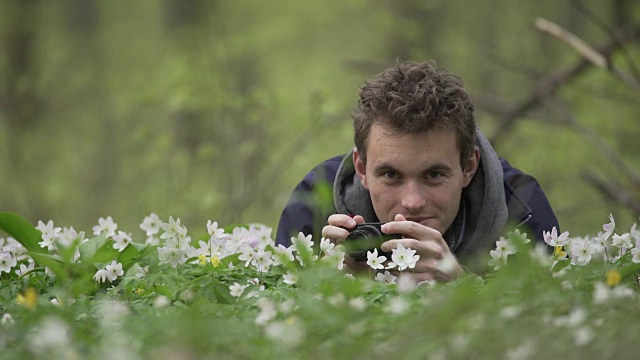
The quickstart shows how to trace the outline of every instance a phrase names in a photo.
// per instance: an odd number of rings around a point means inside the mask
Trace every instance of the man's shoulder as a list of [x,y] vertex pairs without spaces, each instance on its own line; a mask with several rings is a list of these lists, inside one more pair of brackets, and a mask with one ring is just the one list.
[[499,159],[501,163],[504,174],[505,172],[505,176],[507,175],[520,174],[524,174],[522,171],[514,167],[504,158],[500,157]]
[[529,184],[539,187],[538,182],[534,176],[523,171],[513,166],[504,158],[500,158],[503,170],[504,181],[516,187],[520,185],[524,185]]
[[542,235],[543,231],[550,231],[554,226],[559,228],[558,222],[549,201],[535,177],[520,170],[512,166],[505,159],[501,158],[504,175],[505,194],[509,211],[509,217],[517,223],[526,223],[531,229],[535,237],[542,239]]
[[323,161],[320,165],[323,165],[330,168],[335,168],[337,172],[337,170],[345,157],[348,154],[340,154],[342,155],[337,155]]
[[337,155],[327,159],[323,161],[315,167],[311,172],[315,172],[322,171],[335,175],[337,172],[342,162],[346,155],[347,154],[340,154],[342,155]]
[[320,179],[323,179],[330,182],[333,182],[340,166],[346,154],[343,154],[334,156],[323,161],[317,165],[308,173],[305,176],[301,182],[301,185],[305,184],[309,186],[315,183]]

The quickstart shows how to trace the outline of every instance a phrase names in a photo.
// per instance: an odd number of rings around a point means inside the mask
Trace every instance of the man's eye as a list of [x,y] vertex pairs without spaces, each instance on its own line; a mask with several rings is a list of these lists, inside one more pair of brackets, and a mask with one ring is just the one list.
[[438,172],[430,172],[428,176],[430,177],[428,178],[435,180],[439,179],[442,175],[442,173]]
[[394,172],[388,171],[383,174],[384,177],[388,179],[393,179],[397,178],[397,174]]

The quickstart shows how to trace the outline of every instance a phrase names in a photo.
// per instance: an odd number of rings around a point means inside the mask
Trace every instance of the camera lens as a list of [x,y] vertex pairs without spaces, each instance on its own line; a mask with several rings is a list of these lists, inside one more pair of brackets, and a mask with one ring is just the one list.
[[373,225],[365,224],[359,227],[355,230],[350,233],[347,239],[356,239],[363,238],[367,239],[380,237],[384,235],[378,230],[380,229]]
[[380,229],[381,224],[375,223],[377,224],[361,224],[348,235],[344,244],[347,254],[358,261],[367,260],[367,251],[372,251],[380,246],[384,242],[392,237],[388,235],[383,235]]

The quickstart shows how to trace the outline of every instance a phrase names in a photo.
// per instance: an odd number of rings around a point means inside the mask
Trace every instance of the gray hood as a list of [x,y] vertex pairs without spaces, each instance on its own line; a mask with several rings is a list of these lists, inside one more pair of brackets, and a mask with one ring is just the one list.
[[[480,150],[480,161],[478,170],[468,187],[463,190],[461,209],[451,229],[443,235],[462,263],[472,255],[488,255],[489,251],[496,246],[494,241],[498,240],[507,220],[508,213],[505,198],[502,166],[496,153],[484,135],[477,129],[476,134],[476,143]],[[372,205],[368,190],[366,190],[355,173],[352,150],[343,160],[338,170],[333,190],[335,208],[338,213],[358,215],[362,215],[366,222],[374,222],[378,221]]]

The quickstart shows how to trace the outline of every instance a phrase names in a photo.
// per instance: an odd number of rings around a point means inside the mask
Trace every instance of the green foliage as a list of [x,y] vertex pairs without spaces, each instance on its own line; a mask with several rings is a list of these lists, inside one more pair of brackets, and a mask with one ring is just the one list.
[[[225,257],[218,262],[194,258],[176,267],[158,261],[158,245],[131,244],[121,252],[112,253],[114,241],[105,233],[71,246],[81,250],[78,258],[61,255],[57,258],[67,278],[49,276],[38,266],[28,274],[1,273],[3,285],[0,289],[0,344],[4,348],[1,358],[205,358],[419,358],[556,358],[581,359],[587,356],[599,358],[632,358],[637,352],[636,335],[640,328],[636,276],[640,270],[629,252],[613,262],[592,261],[584,266],[569,264],[558,255],[550,257],[548,252],[539,253],[525,235],[515,231],[507,235],[508,265],[481,276],[469,273],[449,283],[391,284],[374,281],[366,275],[351,277],[322,261],[312,261],[309,254],[304,255],[306,265],[274,266],[266,273],[252,266],[245,267],[237,254]],[[87,284],[99,264],[113,259],[133,262],[127,271],[113,283]],[[0,228],[25,245],[35,232],[22,217],[7,213],[0,216]],[[282,275],[290,270],[296,271],[300,277],[294,285],[284,283]],[[231,291],[232,286],[247,284],[239,297]]]
[[0,213],[0,229],[1,229],[10,236],[19,241],[29,251],[37,254],[46,252],[38,244],[41,240],[41,232],[36,229],[28,220],[14,213],[4,212],[6,213]]

